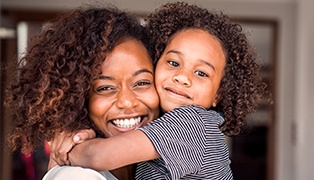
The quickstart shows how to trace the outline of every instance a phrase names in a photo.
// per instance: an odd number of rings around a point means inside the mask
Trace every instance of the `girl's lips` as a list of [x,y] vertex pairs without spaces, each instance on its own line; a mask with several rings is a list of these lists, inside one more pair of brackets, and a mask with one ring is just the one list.
[[171,88],[167,88],[169,87],[165,88],[165,90],[169,92],[178,96],[182,96],[188,99],[191,99],[191,97],[187,94],[184,92],[183,91]]

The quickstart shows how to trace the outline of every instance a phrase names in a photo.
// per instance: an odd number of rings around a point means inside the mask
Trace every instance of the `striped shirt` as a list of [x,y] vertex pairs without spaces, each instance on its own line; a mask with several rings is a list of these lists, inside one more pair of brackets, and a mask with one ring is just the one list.
[[226,144],[224,134],[220,131],[219,126],[223,123],[224,119],[218,112],[211,110],[207,110],[201,107],[192,105],[177,108],[165,114],[161,117],[145,126],[137,128],[146,134],[153,144],[156,150],[159,154],[161,158],[145,162],[139,163],[137,167],[136,179],[213,179],[218,180],[233,179],[231,170],[227,144]]

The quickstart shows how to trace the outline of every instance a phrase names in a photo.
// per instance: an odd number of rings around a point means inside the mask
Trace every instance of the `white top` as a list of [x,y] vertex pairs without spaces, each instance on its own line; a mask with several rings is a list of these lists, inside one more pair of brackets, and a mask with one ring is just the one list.
[[87,180],[118,180],[117,178],[112,175],[109,171],[105,171],[99,172],[92,169],[79,167],[75,166],[55,166],[55,167],[49,170],[45,175],[42,180],[63,180],[67,179],[83,180],[89,179]]

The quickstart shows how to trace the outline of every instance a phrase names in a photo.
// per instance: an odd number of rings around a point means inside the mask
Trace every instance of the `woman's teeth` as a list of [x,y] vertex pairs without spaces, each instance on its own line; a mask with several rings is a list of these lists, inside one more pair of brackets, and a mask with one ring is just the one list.
[[136,117],[138,118],[123,119],[119,119],[111,121],[118,127],[121,128],[129,128],[133,127],[137,125],[141,122],[141,117]]

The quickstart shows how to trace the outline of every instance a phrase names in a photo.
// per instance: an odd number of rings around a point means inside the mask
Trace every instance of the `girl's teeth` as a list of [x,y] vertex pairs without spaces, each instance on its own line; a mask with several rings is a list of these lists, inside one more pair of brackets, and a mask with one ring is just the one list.
[[129,128],[134,127],[140,123],[141,119],[140,117],[136,117],[138,118],[123,119],[119,119],[111,121],[118,127],[121,128]]

